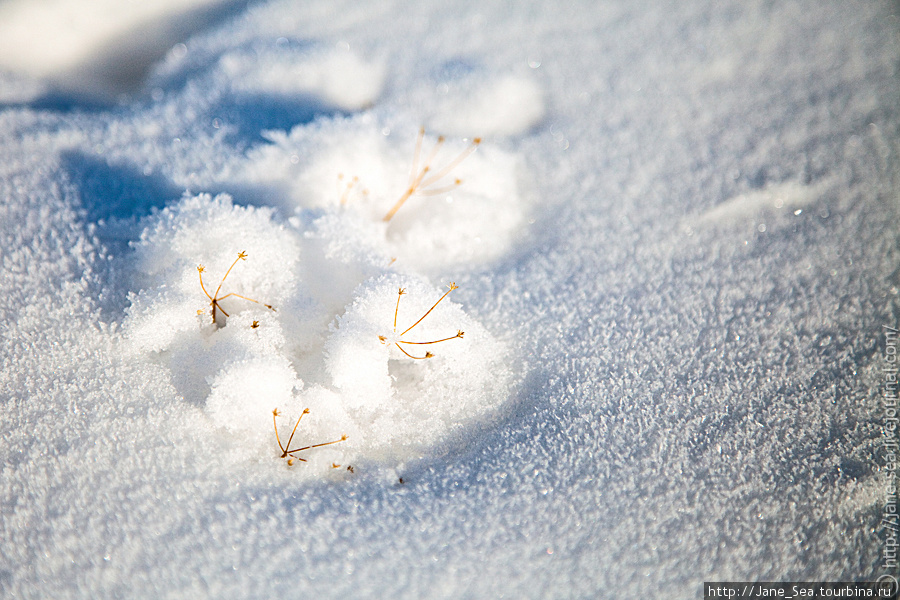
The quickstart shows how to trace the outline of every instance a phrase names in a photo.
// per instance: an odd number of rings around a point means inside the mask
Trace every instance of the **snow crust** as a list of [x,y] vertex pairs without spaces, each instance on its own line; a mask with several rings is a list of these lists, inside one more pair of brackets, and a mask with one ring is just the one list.
[[[303,3],[225,3],[188,36],[174,3],[107,12],[114,27],[85,35],[105,48],[98,60],[3,59],[0,79],[0,596],[72,598],[548,598],[696,597],[703,580],[871,580],[882,574],[883,512],[890,483],[881,394],[885,326],[897,327],[900,197],[897,5],[889,2],[588,2],[562,6],[489,2]],[[126,96],[111,104],[84,100],[94,88],[108,100],[124,90],[101,73],[136,46],[126,33],[149,19],[157,47]],[[6,3],[2,30],[53,35],[54,21],[14,15],[19,1]],[[451,170],[384,219],[425,166]]]

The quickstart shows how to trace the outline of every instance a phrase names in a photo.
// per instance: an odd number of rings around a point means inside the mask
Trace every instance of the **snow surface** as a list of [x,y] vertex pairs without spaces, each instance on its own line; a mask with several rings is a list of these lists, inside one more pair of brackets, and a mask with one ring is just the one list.
[[[829,580],[874,578],[882,573],[879,523],[886,486],[878,393],[884,326],[898,324],[900,19],[893,1],[681,2],[611,0],[565,5],[458,2],[311,3],[284,1],[223,4],[185,39],[184,2],[110,13],[104,29],[75,41],[80,58],[105,47],[97,63],[40,58],[3,61],[0,74],[0,585],[3,597],[555,598],[698,597],[703,580]],[[413,164],[437,174],[458,155],[466,158],[432,186],[438,195],[413,194],[388,222],[382,218],[409,185]],[[132,65],[133,28],[153,17],[152,39],[171,44],[160,60]],[[307,452],[290,466],[279,448],[306,407],[291,447],[347,439]],[[13,14],[19,0],[5,3],[4,31],[57,26]],[[139,78],[108,78],[120,66]],[[452,339],[421,347],[401,342]]]

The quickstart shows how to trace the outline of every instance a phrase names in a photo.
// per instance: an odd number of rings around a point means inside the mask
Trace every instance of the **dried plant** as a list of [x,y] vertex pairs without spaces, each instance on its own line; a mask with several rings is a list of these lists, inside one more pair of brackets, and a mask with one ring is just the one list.
[[277,417],[281,416],[277,408],[272,411],[273,417],[273,423],[277,442],[282,452],[280,458],[287,459],[288,465],[292,466],[295,459],[306,463],[306,459],[295,455],[297,452],[335,444],[346,440],[348,436],[343,434],[340,439],[328,442],[309,445],[291,449],[290,445],[300,423],[302,417],[310,412],[308,408],[304,409],[298,418],[295,424],[291,434],[286,444],[282,445],[277,425]]
[[[204,293],[210,301],[210,312],[214,325],[216,322],[217,312],[221,311],[226,317],[230,316],[222,307],[220,302],[225,299],[233,296],[239,298],[262,305],[273,311],[276,311],[271,305],[262,303],[254,299],[235,293],[230,293],[223,296],[218,296],[226,279],[239,260],[246,260],[247,255],[245,251],[241,251],[226,272],[212,296],[207,290],[203,281],[202,275],[205,269],[201,263],[197,268],[201,287]],[[203,311],[198,311],[199,315]]]
[[358,176],[354,176],[345,182],[345,178],[343,173],[338,173],[338,180],[340,196],[340,202],[341,206],[345,206],[352,195],[358,195],[366,198],[369,194],[369,190],[365,188],[360,189],[360,181]]
[[414,152],[412,166],[406,191],[401,196],[383,218],[383,221],[388,222],[412,195],[427,196],[432,196],[446,193],[456,188],[462,183],[461,179],[456,179],[450,184],[435,188],[430,187],[439,182],[476,150],[482,138],[474,138],[468,146],[450,162],[433,172],[432,163],[437,156],[445,141],[445,136],[440,136],[432,150],[425,159],[421,168],[419,166],[425,131],[424,127],[420,127]]
[[406,346],[417,346],[435,344],[459,338],[463,338],[464,332],[458,329],[455,335],[444,338],[431,341],[412,341],[404,339],[404,336],[421,323],[453,290],[458,289],[458,286],[451,281],[448,291],[443,294],[417,321],[400,333],[397,332],[397,324],[400,299],[407,291],[402,287],[398,289],[398,296],[394,314],[392,335],[386,336],[378,336],[381,342],[389,346],[393,344],[404,354],[410,358],[419,360],[430,358],[434,356],[430,351],[426,351],[423,356],[417,356],[412,354],[403,347]]

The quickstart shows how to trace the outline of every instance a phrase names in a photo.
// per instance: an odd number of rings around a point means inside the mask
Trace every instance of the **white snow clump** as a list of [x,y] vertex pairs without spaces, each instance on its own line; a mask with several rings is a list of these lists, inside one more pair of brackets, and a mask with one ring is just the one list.
[[[462,441],[468,426],[495,413],[509,394],[510,377],[505,346],[454,303],[450,289],[431,283],[426,274],[450,265],[458,268],[500,254],[521,217],[514,186],[512,157],[499,152],[479,152],[463,161],[467,184],[454,187],[453,200],[412,197],[392,221],[384,222],[383,213],[393,200],[387,191],[401,189],[408,163],[380,132],[365,134],[356,126],[319,132],[320,154],[304,163],[289,197],[297,207],[287,219],[274,207],[238,206],[228,195],[187,195],[174,205],[146,217],[132,260],[133,292],[123,328],[130,353],[162,365],[184,401],[201,409],[219,436],[215,444],[243,448],[250,459],[273,464],[281,453],[273,429],[273,414],[283,444],[305,407],[310,409],[298,429],[303,445],[347,437],[345,441],[301,455],[310,460],[306,473],[324,473],[334,465],[399,463]],[[283,160],[286,146],[312,143],[307,135],[293,134],[257,151],[250,160],[253,170]],[[338,173],[360,173],[342,192]],[[280,174],[287,183],[293,171],[284,168]],[[465,144],[451,149],[452,156],[465,151]]]
[[[417,133],[407,127],[378,126],[370,114],[348,119],[336,119],[294,129],[289,133],[267,132],[271,144],[256,148],[238,179],[240,184],[262,184],[275,187],[285,200],[285,208],[300,213],[311,210],[324,217],[311,228],[326,241],[333,256],[358,257],[360,252],[369,255],[377,265],[396,259],[400,268],[432,275],[496,259],[509,249],[524,220],[524,207],[516,186],[518,162],[513,155],[473,139],[445,139],[426,134],[419,145],[418,160],[414,161]],[[411,196],[388,222],[384,219],[410,185],[414,163],[419,171],[428,166],[426,178],[436,176],[448,165],[454,168]],[[347,227],[356,230],[355,235],[346,235]],[[460,163],[454,163],[461,155],[468,155]]]
[[505,74],[488,78],[470,77],[444,85],[445,94],[435,99],[431,116],[428,120],[429,127],[449,135],[463,135],[471,131],[476,131],[485,136],[506,136],[526,133],[542,120],[546,111],[542,88],[531,76],[520,74]]
[[283,51],[277,47],[227,52],[219,61],[219,66],[234,92],[290,97],[295,96],[308,96],[332,107],[347,111],[360,110],[374,103],[382,91],[386,75],[386,65],[375,58],[364,59],[347,49],[339,47],[318,50],[299,54],[288,50]]

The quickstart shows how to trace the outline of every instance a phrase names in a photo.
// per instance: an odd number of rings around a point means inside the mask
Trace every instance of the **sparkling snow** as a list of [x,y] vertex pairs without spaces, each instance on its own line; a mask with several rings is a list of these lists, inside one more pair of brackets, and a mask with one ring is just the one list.
[[[0,495],[0,593],[3,597],[242,598],[698,598],[703,580],[871,580],[883,573],[880,521],[887,485],[879,394],[885,326],[897,326],[900,198],[900,13],[895,2],[586,2],[562,6],[484,2],[305,3],[296,1],[93,4],[99,25],[89,33],[62,35],[66,22],[22,0],[0,4]],[[414,180],[413,166],[436,178],[384,219]],[[25,33],[69,48],[55,55]],[[57,14],[91,4],[56,0]],[[283,449],[328,443],[287,456]]]

